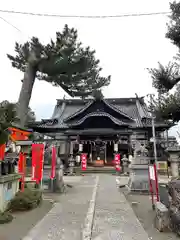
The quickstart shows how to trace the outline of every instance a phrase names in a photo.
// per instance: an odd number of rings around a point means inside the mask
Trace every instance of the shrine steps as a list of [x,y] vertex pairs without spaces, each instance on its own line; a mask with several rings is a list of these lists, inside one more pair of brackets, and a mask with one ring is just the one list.
[[115,174],[116,172],[114,167],[91,167],[89,165],[85,171],[82,171],[80,167],[75,167],[75,171],[74,171],[77,175],[80,174],[94,174],[96,173],[101,174],[99,173],[106,174]]

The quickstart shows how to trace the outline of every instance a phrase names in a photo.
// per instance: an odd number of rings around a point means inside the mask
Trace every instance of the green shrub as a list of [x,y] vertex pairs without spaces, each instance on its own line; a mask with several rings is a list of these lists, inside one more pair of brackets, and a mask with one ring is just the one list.
[[34,189],[25,188],[24,191],[25,192],[18,192],[14,198],[14,199],[11,200],[9,207],[10,210],[15,211],[21,211],[30,210],[37,207],[42,201],[42,192],[40,190]]
[[13,220],[13,216],[8,212],[2,212],[4,213],[0,212],[0,224],[3,224],[11,222]]

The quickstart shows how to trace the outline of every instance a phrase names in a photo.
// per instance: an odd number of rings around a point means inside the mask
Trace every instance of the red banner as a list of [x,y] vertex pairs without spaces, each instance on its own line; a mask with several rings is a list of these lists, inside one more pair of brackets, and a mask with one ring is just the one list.
[[84,171],[86,170],[87,166],[87,154],[86,153],[82,153],[81,156],[81,170]]
[[114,157],[114,159],[116,171],[120,171],[121,170],[120,163],[120,154],[115,154]]
[[18,163],[18,172],[21,176],[20,182],[21,184],[21,191],[24,191],[25,179],[25,173],[26,159],[26,155],[24,153],[20,152]]
[[0,144],[0,161],[4,159],[5,153],[6,144],[2,144],[1,146]]
[[44,144],[32,144],[32,180],[36,181],[38,183],[42,180],[43,170],[44,151]]
[[53,179],[55,178],[56,164],[56,149],[53,145],[52,150],[52,155],[51,170],[51,174],[50,178]]

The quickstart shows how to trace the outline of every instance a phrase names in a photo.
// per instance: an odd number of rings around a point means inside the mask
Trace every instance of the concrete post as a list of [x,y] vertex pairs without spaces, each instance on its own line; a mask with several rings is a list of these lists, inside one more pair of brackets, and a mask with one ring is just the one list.
[[179,176],[179,172],[180,156],[180,147],[178,146],[171,146],[173,147],[168,147],[168,149],[167,149],[170,155],[170,157],[171,171],[172,177],[177,177]]
[[179,175],[179,161],[171,161],[171,168],[172,176],[174,177],[178,177]]

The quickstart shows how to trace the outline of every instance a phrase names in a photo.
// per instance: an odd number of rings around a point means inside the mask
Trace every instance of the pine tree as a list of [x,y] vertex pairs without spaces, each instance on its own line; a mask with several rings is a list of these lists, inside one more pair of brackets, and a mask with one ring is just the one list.
[[94,89],[100,89],[104,86],[107,86],[110,82],[110,76],[101,78],[100,73],[102,69],[99,66],[99,60],[96,60],[95,55],[95,51],[91,51],[89,47],[83,48],[81,43],[78,40],[78,35],[76,30],[65,25],[62,33],[57,32],[55,41],[51,40],[49,44],[43,45],[38,38],[34,37],[29,41],[24,44],[15,43],[15,48],[16,56],[7,55],[11,62],[12,66],[24,72],[24,76],[18,102],[18,117],[22,128],[25,123],[29,104],[31,97],[35,79],[47,81],[55,86],[59,86],[71,96],[86,96],[91,95]]
[[[152,84],[154,88],[158,91],[158,99],[154,103],[154,111],[157,117],[161,119],[167,120],[171,120],[174,122],[178,122],[180,119],[180,87],[178,83],[180,82],[180,74],[179,70],[180,64],[179,65],[180,57],[180,2],[173,1],[175,2],[171,3],[170,4],[171,13],[169,17],[171,21],[167,25],[168,27],[166,35],[165,34],[166,38],[170,39],[173,44],[178,48],[178,52],[174,58],[175,61],[171,62],[166,66],[163,66],[160,62],[158,68],[149,68],[148,70],[151,75],[152,79]],[[174,88],[176,87],[174,94],[171,94],[169,91]]]

